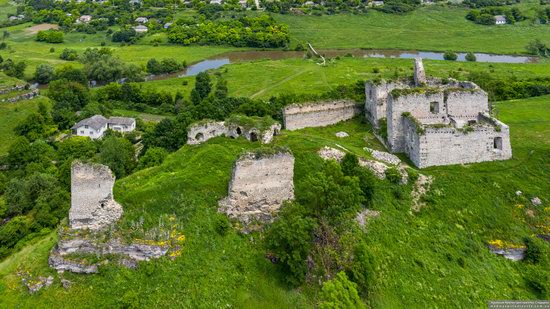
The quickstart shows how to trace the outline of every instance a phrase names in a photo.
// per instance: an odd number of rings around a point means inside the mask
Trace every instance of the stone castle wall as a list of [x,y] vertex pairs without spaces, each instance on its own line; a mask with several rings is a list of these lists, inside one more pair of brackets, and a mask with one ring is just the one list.
[[361,108],[354,102],[350,100],[337,100],[339,101],[334,101],[306,104],[296,104],[290,105],[284,108],[283,112],[285,129],[290,130],[296,130],[309,127],[319,127],[331,125],[343,121],[348,120],[361,113]]
[[220,211],[225,213],[230,217],[240,221],[247,226],[255,221],[262,222],[270,222],[281,206],[283,202],[294,199],[294,186],[293,182],[294,168],[294,158],[292,154],[285,152],[279,152],[274,154],[259,155],[252,153],[248,153],[237,160],[234,166],[228,192],[228,197],[220,201]]
[[[416,126],[410,119],[406,118],[404,122],[405,131],[407,136],[406,141],[405,152],[417,167],[422,168],[433,166],[474,163],[479,162],[511,159],[512,153],[509,136],[509,127],[495,119],[498,129],[491,125],[482,125],[473,127],[473,131],[465,132],[454,127],[434,128],[427,127],[422,134],[417,132]],[[500,141],[495,141],[498,137]]]
[[188,136],[187,143],[192,145],[199,144],[208,140],[215,137],[227,135],[227,129],[224,122],[217,122],[213,121],[211,122],[202,123],[190,126],[188,130]]
[[268,128],[262,131],[256,128],[247,128],[235,124],[223,122],[205,122],[189,126],[188,133],[187,143],[193,145],[200,144],[214,137],[223,136],[234,138],[243,137],[252,142],[259,141],[264,144],[268,144],[272,141],[274,136],[279,134],[281,130],[281,125],[278,123],[273,124]]
[[378,83],[368,82],[365,83],[365,93],[366,97],[365,106],[365,117],[372,123],[374,127],[378,128],[378,121],[383,118],[387,117],[386,112],[388,96],[393,89],[400,88],[409,88],[410,86],[404,83],[400,82],[390,82],[382,81]]
[[476,118],[479,113],[484,113],[489,112],[488,94],[480,89],[479,90],[455,91],[447,91],[445,105],[446,105],[448,114],[455,117],[468,118]]
[[114,201],[112,189],[115,181],[115,178],[110,169],[106,166],[99,164],[85,164],[80,162],[76,162],[72,165],[71,176],[71,207],[69,213],[69,223],[71,228],[76,229],[87,229],[98,230],[117,221],[121,216],[123,211],[120,205]]

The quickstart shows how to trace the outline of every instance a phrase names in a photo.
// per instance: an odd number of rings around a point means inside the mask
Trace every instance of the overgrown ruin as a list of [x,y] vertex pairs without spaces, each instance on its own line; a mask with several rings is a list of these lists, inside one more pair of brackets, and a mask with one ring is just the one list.
[[294,199],[294,186],[293,182],[294,170],[294,156],[286,150],[279,149],[272,152],[260,150],[244,154],[235,162],[228,190],[228,196],[219,202],[219,211],[225,213],[231,218],[238,220],[249,229],[253,229],[255,223],[271,222],[283,203]]
[[[166,255],[170,249],[180,250],[172,245],[170,241],[135,240],[131,242],[124,241],[122,235],[117,235],[115,223],[121,218],[123,212],[122,207],[114,200],[112,191],[115,179],[110,169],[105,165],[76,162],[72,165],[71,182],[71,208],[69,214],[69,226],[60,226],[57,246],[52,249],[49,259],[49,266],[60,272],[68,271],[78,273],[97,273],[100,257],[108,256],[126,267],[135,267],[139,261],[144,261]],[[92,262],[86,257],[91,257]]]
[[260,141],[263,145],[271,142],[274,136],[278,135],[281,130],[281,125],[269,117],[250,117],[239,115],[234,115],[223,121],[215,121],[205,120],[192,124],[188,129],[188,138],[187,143],[192,145],[202,143],[212,138],[220,136],[225,136],[231,138],[236,138],[243,137],[252,142]]
[[487,93],[471,82],[461,82],[453,79],[441,80],[425,78],[421,60],[417,59],[415,65],[414,83],[404,80],[389,82],[383,81],[367,82],[365,88],[366,94],[365,113],[367,119],[387,137],[384,141],[391,152],[397,153],[401,152],[406,153],[414,164],[419,168],[442,165],[459,164],[508,159],[512,156],[509,134],[509,127],[491,116],[489,106]]

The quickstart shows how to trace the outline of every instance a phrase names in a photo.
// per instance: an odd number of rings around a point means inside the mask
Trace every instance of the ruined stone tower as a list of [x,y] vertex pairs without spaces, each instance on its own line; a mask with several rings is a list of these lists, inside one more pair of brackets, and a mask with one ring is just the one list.
[[113,194],[112,190],[115,180],[115,178],[108,167],[100,164],[87,164],[80,162],[76,162],[72,165],[71,178],[71,207],[69,213],[69,223],[71,228],[76,229],[87,229],[98,230],[115,222],[122,216],[123,211],[121,206],[113,198]]
[[414,76],[414,81],[416,86],[420,86],[424,84],[426,84],[427,81],[425,72],[422,60],[421,58],[417,58],[415,59]]

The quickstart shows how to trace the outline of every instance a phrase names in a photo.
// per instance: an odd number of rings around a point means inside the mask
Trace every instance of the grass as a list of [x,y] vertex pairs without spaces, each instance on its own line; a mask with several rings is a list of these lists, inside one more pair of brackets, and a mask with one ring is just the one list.
[[[359,80],[365,80],[374,79],[379,77],[392,78],[396,72],[401,76],[413,74],[413,59],[392,59],[343,57],[339,59],[334,59],[325,67],[318,65],[315,61],[303,59],[263,60],[230,64],[212,72],[219,72],[227,81],[229,95],[250,97],[260,99],[266,99],[272,96],[291,93],[300,94],[321,93],[335,89],[339,85],[354,83]],[[465,79],[468,72],[486,72],[498,77],[514,77],[518,80],[537,77],[548,77],[550,70],[550,62],[534,64],[473,63],[430,60],[424,61],[427,74],[439,77],[448,77],[451,73]],[[194,77],[185,77],[141,83],[143,87],[175,93],[180,92],[187,98],[194,86]]]
[[[531,99],[503,102],[496,105],[500,118],[510,125],[514,155],[513,160],[460,166],[435,167],[421,171],[435,177],[433,188],[427,198],[427,206],[418,213],[411,213],[409,187],[399,188],[381,181],[376,189],[371,208],[381,211],[381,217],[369,222],[366,236],[374,272],[369,274],[370,282],[368,301],[373,308],[404,307],[485,307],[489,299],[537,299],[537,294],[529,289],[524,279],[526,268],[525,263],[515,263],[490,254],[484,245],[488,240],[500,239],[515,243],[537,231],[531,229],[548,217],[550,148],[550,96]],[[160,216],[173,214],[186,238],[182,256],[174,260],[164,259],[143,263],[135,271],[106,265],[98,275],[62,274],[74,283],[70,289],[64,290],[57,279],[53,286],[30,297],[14,275],[15,269],[30,269],[33,274],[40,275],[52,273],[44,264],[52,241],[46,239],[22,250],[35,253],[34,259],[23,253],[0,265],[0,305],[8,307],[32,307],[56,304],[62,307],[106,307],[119,306],[160,307],[251,307],[274,308],[310,307],[314,302],[315,295],[291,290],[281,283],[281,274],[263,257],[264,253],[259,235],[242,236],[232,231],[223,237],[214,231],[219,216],[216,212],[217,201],[225,196],[233,163],[241,152],[259,147],[257,143],[218,137],[200,145],[187,145],[168,157],[162,165],[138,172],[117,182],[114,195],[126,211],[119,225],[125,229],[142,220],[145,229],[158,226]],[[371,133],[371,127],[357,119],[324,128],[312,128],[284,133],[276,138],[275,146],[289,146],[296,158],[295,173],[296,195],[303,194],[302,181],[317,170],[322,161],[315,152],[323,146],[343,147],[359,155],[368,156],[363,147],[382,148]],[[526,198],[539,195],[544,204],[537,208],[531,207]],[[349,132],[350,137],[342,139],[334,137],[337,131]],[[524,215],[527,209],[535,212],[534,219]],[[520,198],[514,194],[518,189],[525,193]]]
[[20,101],[16,103],[0,103],[0,142],[0,156],[7,153],[8,150],[14,141],[16,137],[15,133],[13,132],[14,128],[30,114],[37,111],[39,103],[41,102],[49,104],[49,100],[44,97],[40,97],[30,100]]
[[[405,15],[385,14],[371,9],[366,15],[348,15],[344,14],[317,16],[275,15],[278,21],[288,24],[293,44],[309,42],[316,48],[366,48],[409,49],[435,51],[444,51],[448,50],[511,54],[525,53],[525,47],[529,41],[537,38],[550,43],[550,26],[532,24],[531,20],[517,23],[513,25],[493,26],[478,25],[465,19],[468,9],[463,8],[434,5],[425,6]],[[530,16],[534,16],[534,10],[540,7],[537,2],[527,1],[522,8]]]
[[141,118],[143,121],[148,122],[158,123],[159,122],[165,118],[169,118],[174,116],[167,116],[152,114],[134,111],[121,109],[114,109],[113,112],[113,116],[119,116],[128,117]]

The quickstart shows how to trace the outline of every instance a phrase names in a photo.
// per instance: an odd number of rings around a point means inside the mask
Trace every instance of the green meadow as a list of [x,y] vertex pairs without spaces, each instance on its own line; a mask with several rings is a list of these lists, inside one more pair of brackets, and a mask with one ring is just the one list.
[[[368,80],[381,77],[386,78],[393,78],[397,72],[398,76],[413,75],[413,59],[394,59],[341,57],[330,60],[326,67],[321,66],[314,60],[296,58],[280,60],[260,60],[248,62],[234,63],[213,71],[227,80],[230,96],[242,96],[260,99],[266,99],[272,96],[291,93],[300,94],[318,94],[334,89],[339,85],[351,84],[361,80]],[[453,76],[465,78],[469,72],[488,72],[496,77],[514,77],[518,79],[524,79],[538,77],[548,77],[550,73],[550,62],[545,61],[535,64],[478,63],[429,60],[424,60],[426,71],[428,75],[443,77]],[[175,93],[180,92],[187,96],[194,87],[194,77],[186,77],[146,82],[141,84],[145,88],[160,90]]]
[[[350,15],[344,14],[317,16],[275,15],[278,21],[288,24],[293,44],[309,42],[316,48],[361,48],[384,49],[407,49],[433,51],[465,51],[507,54],[520,54],[525,53],[525,45],[534,39],[540,39],[550,43],[550,25],[538,25],[529,20],[510,25],[490,26],[478,25],[465,19],[468,9],[464,8],[434,5],[422,7],[412,12],[402,15],[386,14],[370,9],[366,15]],[[535,15],[534,11],[540,8],[537,1],[528,1],[520,7],[530,18]]]
[[[365,231],[374,272],[370,273],[367,303],[373,308],[484,307],[489,299],[536,299],[544,296],[531,289],[527,280],[533,272],[546,271],[539,266],[510,261],[491,254],[485,246],[487,241],[498,240],[519,244],[523,238],[548,228],[550,184],[547,180],[550,172],[550,96],[531,99],[501,102],[496,105],[501,119],[510,125],[514,158],[508,161],[431,168],[420,171],[435,177],[432,189],[425,199],[427,204],[419,213],[411,211],[410,185],[402,186],[379,181],[370,207],[381,212],[380,217],[369,221]],[[214,230],[218,218],[217,201],[225,196],[233,162],[241,152],[261,146],[242,139],[233,140],[220,137],[201,145],[187,145],[168,157],[162,165],[140,171],[117,182],[114,195],[126,210],[119,228],[128,229],[139,221],[146,228],[155,228],[164,215],[173,215],[186,240],[181,256],[173,260],[166,258],[141,264],[135,271],[111,265],[103,266],[98,275],[56,274],[46,265],[48,252],[55,242],[55,233],[37,240],[0,264],[0,303],[6,307],[24,307],[54,306],[65,308],[78,307],[220,307],[305,308],[313,305],[317,295],[308,289],[299,293],[283,284],[280,272],[266,259],[261,234],[241,235],[233,231],[223,237]],[[322,162],[316,153],[322,146],[343,147],[360,156],[369,157],[362,147],[382,147],[373,136],[371,127],[358,119],[323,128],[311,128],[291,132],[285,131],[276,139],[275,144],[290,147],[296,158],[295,173],[296,195],[304,194],[301,182],[318,168]],[[17,271],[28,271],[34,276],[52,274],[56,279],[54,285],[30,296],[17,275]],[[538,195],[544,202],[543,206],[533,207],[527,200]],[[67,291],[58,281],[61,277],[74,283]],[[341,139],[334,137],[337,131],[347,131],[351,137]],[[524,196],[515,196],[517,190],[524,191]]]

